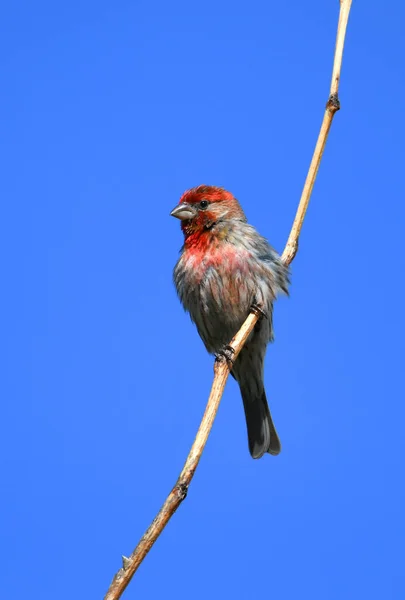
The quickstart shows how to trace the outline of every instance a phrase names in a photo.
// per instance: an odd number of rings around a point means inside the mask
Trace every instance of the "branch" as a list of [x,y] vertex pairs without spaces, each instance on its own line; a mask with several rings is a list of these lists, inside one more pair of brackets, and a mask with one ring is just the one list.
[[[189,485],[193,477],[215,419],[229,373],[229,368],[226,360],[216,360],[214,366],[214,379],[207,405],[198,431],[193,444],[182,471],[176,483],[159,512],[129,558],[123,557],[123,566],[115,576],[106,595],[104,600],[118,600],[130,581],[133,575],[180,504],[186,498]],[[260,315],[252,312],[232,340],[231,345],[234,350],[233,359],[236,359]]]
[[298,249],[298,242],[301,230],[317,174],[331,126],[334,115],[340,108],[338,93],[344,44],[347,26],[352,0],[340,0],[340,9],[336,42],[331,84],[330,89],[330,93],[318,138],[304,186],[299,204],[289,237],[285,248],[282,255],[283,262],[288,265],[293,261]]
[[[122,556],[123,566],[114,577],[104,600],[118,600],[121,596],[139,566],[144,559],[170,519],[187,495],[188,489],[198,465],[216,416],[228,376],[230,371],[226,360],[216,361],[214,365],[214,379],[205,411],[197,434],[182,471],[176,483],[159,512],[129,558]],[[282,255],[283,262],[287,265],[291,263],[297,253],[299,237],[307,208],[334,115],[340,108],[338,93],[344,43],[348,19],[352,0],[340,0],[340,10],[330,93],[320,131],[293,225],[286,246]],[[241,328],[229,344],[234,351],[235,360],[260,317],[259,312],[251,312]]]

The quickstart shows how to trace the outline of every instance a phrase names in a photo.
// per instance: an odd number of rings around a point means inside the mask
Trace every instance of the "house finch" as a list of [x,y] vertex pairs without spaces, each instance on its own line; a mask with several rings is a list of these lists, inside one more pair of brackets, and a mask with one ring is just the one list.
[[260,308],[266,317],[259,321],[233,365],[231,373],[239,384],[245,412],[250,453],[253,458],[261,458],[266,451],[275,456],[281,451],[280,441],[273,423],[265,393],[263,379],[264,359],[267,345],[273,338],[272,318],[273,302],[279,292],[288,293],[288,271],[277,253],[261,235],[249,224],[239,203],[231,193],[220,187],[201,185],[185,192],[170,215],[180,219],[184,240],[180,258],[174,269],[174,282],[180,299],[185,309],[189,312],[208,351],[216,355],[227,355],[227,345],[246,319],[253,305]]

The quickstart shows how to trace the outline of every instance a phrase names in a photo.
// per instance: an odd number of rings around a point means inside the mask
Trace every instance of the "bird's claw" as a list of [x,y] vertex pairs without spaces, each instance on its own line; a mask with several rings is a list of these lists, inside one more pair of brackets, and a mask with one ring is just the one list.
[[264,318],[268,319],[268,315],[267,314],[258,304],[254,303],[253,303],[250,308],[250,311],[260,318],[264,317]]
[[224,345],[215,355],[217,361],[219,362],[225,360],[227,362],[229,369],[233,369],[232,368],[234,364],[233,356],[235,353],[235,351],[233,347],[229,345]]

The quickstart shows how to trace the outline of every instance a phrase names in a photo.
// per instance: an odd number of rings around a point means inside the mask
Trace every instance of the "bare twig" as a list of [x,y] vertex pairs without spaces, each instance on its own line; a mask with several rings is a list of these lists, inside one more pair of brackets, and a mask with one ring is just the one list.
[[[214,362],[214,379],[204,415],[193,444],[182,471],[176,483],[159,512],[131,555],[127,557],[122,557],[123,566],[114,577],[104,600],[118,600],[129,583],[132,577],[174,513],[185,498],[192,479],[199,462],[215,419],[229,373],[229,368],[226,360]],[[340,108],[338,93],[344,43],[348,19],[352,0],[340,0],[340,11],[330,94],[317,142],[293,225],[285,248],[281,258],[287,266],[291,263],[297,252],[299,236],[321,159],[334,115]],[[234,349],[234,359],[239,353],[261,315],[257,312],[251,312],[241,328],[229,344]]]
[[311,195],[334,115],[340,108],[338,93],[344,44],[347,26],[352,0],[340,0],[340,10],[335,51],[330,93],[318,138],[304,186],[299,204],[289,237],[285,248],[282,255],[282,259],[287,265],[291,263],[297,252],[300,233]]
[[[226,360],[216,361],[214,365],[215,376],[205,411],[199,429],[182,471],[176,483],[159,512],[129,558],[123,557],[123,566],[115,576],[106,595],[104,600],[115,600],[119,598],[130,581],[133,575],[172,516],[186,496],[188,488],[197,467],[214,421],[230,370]],[[237,357],[259,317],[259,313],[252,312],[232,340],[231,345],[234,350],[233,359]]]

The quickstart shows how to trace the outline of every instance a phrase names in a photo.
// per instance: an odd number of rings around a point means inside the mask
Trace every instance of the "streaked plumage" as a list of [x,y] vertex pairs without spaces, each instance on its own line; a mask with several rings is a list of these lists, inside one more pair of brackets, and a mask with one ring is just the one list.
[[258,323],[234,364],[232,374],[240,385],[246,417],[250,453],[256,459],[266,453],[279,454],[280,444],[268,407],[263,384],[263,364],[267,345],[273,338],[272,318],[273,302],[279,292],[287,293],[288,273],[279,256],[263,237],[247,222],[243,211],[236,199],[224,189],[211,186],[199,186],[184,193],[179,204],[171,213],[180,218],[185,239],[180,258],[174,269],[174,282],[180,299],[185,309],[189,312],[208,351],[215,354],[228,344],[248,315],[252,304],[258,304],[268,316]]

